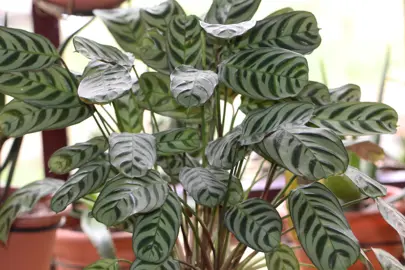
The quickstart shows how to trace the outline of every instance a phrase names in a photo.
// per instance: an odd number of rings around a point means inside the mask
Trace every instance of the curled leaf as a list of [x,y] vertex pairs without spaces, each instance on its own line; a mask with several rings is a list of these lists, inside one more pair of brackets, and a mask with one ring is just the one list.
[[211,24],[200,21],[200,24],[203,29],[209,34],[216,37],[224,39],[229,39],[238,36],[242,35],[255,26],[256,22],[257,21],[247,21],[239,23],[233,24]]

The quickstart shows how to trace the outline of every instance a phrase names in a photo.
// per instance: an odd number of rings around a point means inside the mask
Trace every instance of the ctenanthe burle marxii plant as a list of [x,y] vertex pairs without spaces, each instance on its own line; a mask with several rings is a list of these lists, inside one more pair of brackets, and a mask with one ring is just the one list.
[[[32,132],[69,126],[93,116],[104,135],[56,151],[48,163],[53,172],[62,174],[78,169],[65,183],[49,180],[35,183],[23,188],[3,205],[0,211],[0,239],[5,243],[11,223],[21,211],[29,210],[34,198],[54,192],[51,207],[57,213],[73,202],[95,196],[91,213],[96,220],[108,226],[123,226],[133,233],[133,248],[136,258],[130,269],[198,269],[219,270],[242,269],[299,269],[300,265],[291,247],[281,242],[282,234],[295,229],[302,247],[317,269],[332,270],[345,270],[359,259],[367,263],[367,257],[353,234],[343,212],[343,207],[352,203],[342,204],[330,190],[318,181],[331,176],[347,175],[367,198],[374,198],[385,219],[405,238],[405,217],[379,197],[386,195],[385,187],[349,165],[348,154],[342,141],[344,137],[392,133],[396,132],[397,114],[391,107],[380,103],[360,102],[360,88],[351,84],[331,91],[321,83],[308,80],[308,63],[304,56],[317,48],[321,42],[317,21],[311,12],[282,9],[257,22],[251,20],[260,4],[260,0],[215,0],[204,18],[186,14],[177,1],[170,0],[150,9],[134,9],[95,10],[94,14],[102,20],[124,51],[81,37],[73,38],[75,50],[90,60],[82,75],[78,77],[71,73],[53,46],[40,36],[16,29],[0,27],[0,91],[15,98],[0,113],[0,130],[4,135],[17,137]],[[241,181],[248,158],[254,151],[271,164],[262,198],[247,198],[250,189],[243,190]],[[285,169],[294,174],[285,187],[271,202],[264,199],[279,169]],[[286,229],[276,208],[286,200],[293,226]],[[381,250],[373,249],[383,266],[397,265],[398,269],[403,269],[395,258]],[[119,260],[107,259],[96,262],[86,269],[117,269]],[[175,119],[178,126],[173,129],[162,130],[157,120],[160,116]],[[151,113],[155,132],[147,134],[143,125],[143,115],[147,110]],[[104,119],[97,110],[110,103],[115,108],[115,117]],[[311,183],[286,192],[298,176]],[[139,61],[144,63],[151,71],[140,73]],[[256,256],[265,259],[266,265],[257,264]],[[232,244],[231,235],[235,237],[238,244]],[[238,126],[237,116],[244,118]]]

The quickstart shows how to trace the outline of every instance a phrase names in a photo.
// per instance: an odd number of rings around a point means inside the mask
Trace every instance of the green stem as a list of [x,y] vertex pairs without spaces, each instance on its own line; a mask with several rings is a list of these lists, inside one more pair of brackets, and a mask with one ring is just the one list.
[[266,199],[272,182],[273,182],[274,175],[276,171],[277,167],[277,165],[276,163],[272,163],[268,173],[268,175],[265,187],[261,196],[262,199]]
[[[249,263],[258,253],[258,251],[254,251],[251,253],[239,264],[238,269],[238,270],[245,269],[243,268],[249,264],[251,266],[255,265],[256,263],[255,261],[250,264]],[[263,258],[260,258],[260,262],[261,260]],[[251,269],[249,268],[248,268],[246,269]]]
[[232,130],[233,129],[236,118],[239,111],[239,108],[238,108],[235,113],[234,113],[231,121],[230,130]]
[[266,267],[266,263],[262,264],[260,264],[252,267],[248,269],[251,270],[256,270],[261,269],[265,267]]
[[243,176],[246,170],[246,169],[251,157],[251,154],[249,154],[248,158],[247,158],[243,168],[241,172],[238,176],[239,179],[242,179]]
[[94,107],[95,111],[99,117],[103,124],[106,130],[106,131],[110,133],[107,128],[106,126],[107,124],[108,128],[112,131],[110,132],[114,132],[114,130],[110,124],[108,122],[101,114],[96,108],[97,107]]
[[264,159],[263,159],[253,179],[251,184],[247,190],[246,190],[244,199],[245,201],[248,197],[251,191],[251,190],[256,183],[257,183],[258,179],[262,179],[257,177],[259,176],[259,175],[266,160]]
[[106,140],[108,141],[108,138],[101,126],[94,114],[92,116],[94,119],[99,129]]
[[341,205],[343,208],[346,207],[356,204],[367,199],[369,199],[369,197],[365,197],[361,198],[345,203]]
[[221,137],[223,136],[222,129],[221,120],[221,116],[220,99],[220,89],[218,86],[215,92],[215,104],[216,110],[217,128],[218,136]]
[[117,127],[119,127],[118,123],[114,118],[102,104],[101,107],[104,111],[114,123]]
[[202,44],[201,48],[202,54],[202,66],[205,71],[207,69],[206,62],[206,38],[205,31],[201,31],[201,40],[203,41]]
[[186,266],[191,268],[195,270],[199,270],[199,268],[197,268],[192,265],[188,263],[183,261],[177,260],[180,264],[186,265]]
[[288,182],[284,187],[277,195],[274,199],[273,199],[271,204],[274,205],[276,204],[279,199],[283,196],[286,190],[288,190],[288,189],[292,184],[296,178],[297,176],[295,175],[291,177]]

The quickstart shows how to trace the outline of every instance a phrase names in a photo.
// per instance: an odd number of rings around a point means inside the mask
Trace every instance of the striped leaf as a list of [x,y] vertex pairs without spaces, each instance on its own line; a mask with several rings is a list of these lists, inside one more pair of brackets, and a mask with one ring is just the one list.
[[0,93],[14,97],[32,105],[44,108],[69,108],[76,107],[81,105],[79,98],[75,94],[77,87],[77,81],[73,80],[71,74],[63,68],[55,65],[54,66],[38,71],[14,72],[0,73]]
[[384,196],[387,194],[387,190],[385,186],[381,184],[377,181],[373,179],[366,174],[353,167],[349,166],[348,165],[347,171],[346,169],[345,175],[352,180],[352,181],[359,189],[363,194],[369,197],[374,198]]
[[172,155],[168,156],[159,156],[157,160],[157,163],[170,178],[170,183],[177,183],[179,182],[179,178],[180,172],[183,167],[190,167],[194,166],[188,158],[186,158],[186,155]]
[[291,7],[285,7],[287,8],[282,8],[273,12],[267,16],[266,17],[265,19],[268,19],[272,17],[287,13],[294,11]]
[[168,25],[172,18],[176,15],[185,15],[185,13],[181,6],[174,0],[167,0],[153,7],[147,8],[141,10],[141,17],[146,23],[150,28],[156,28],[163,32],[167,30]]
[[303,89],[296,97],[296,99],[303,101],[310,102],[314,104],[315,105],[321,105],[319,106],[325,105],[331,103],[331,97],[328,89],[327,86],[321,83],[312,81],[309,81],[308,83]]
[[59,58],[57,51],[49,40],[40,35],[17,29],[0,26],[0,72],[27,71],[40,69],[48,67],[55,63]]
[[173,69],[181,65],[189,65],[194,67],[201,66],[202,56],[201,51],[203,47],[203,42],[206,42],[202,38],[201,34],[202,28],[200,27],[199,20],[196,16],[192,15],[188,16],[182,15],[175,15],[169,24],[167,33],[168,51],[168,58],[171,69]]
[[134,49],[134,54],[140,58],[146,65],[155,70],[165,74],[170,74],[168,58],[166,50],[167,49],[166,40],[162,33],[155,29],[150,29],[152,30],[147,30],[140,40],[138,45]]
[[307,123],[313,115],[314,108],[313,104],[301,102],[286,102],[282,103],[279,103],[264,109],[260,109],[250,112],[242,123],[242,135],[239,142],[243,145],[249,145],[257,143],[263,140],[265,136],[266,136],[277,129],[303,125]]
[[64,210],[68,205],[78,200],[88,194],[90,194],[96,191],[104,185],[109,175],[110,167],[110,163],[105,160],[97,160],[88,163],[80,168],[76,173],[69,177],[69,178],[60,189],[59,188],[52,198],[51,205],[51,209],[56,212],[60,212]]
[[146,31],[146,27],[145,22],[141,19],[140,14],[140,9],[136,8],[118,8],[114,9],[105,10],[103,9],[93,10],[94,15],[101,19],[108,29],[113,36],[115,40],[121,48],[128,52],[134,53],[138,58],[137,51],[138,44],[144,35]]
[[161,156],[166,155],[170,155],[182,153],[187,152],[191,152],[199,150],[201,146],[201,142],[200,138],[199,133],[196,129],[190,128],[179,128],[165,131],[154,134],[156,141],[157,154]]
[[19,189],[10,195],[6,201],[1,205],[0,210],[0,241],[6,244],[8,238],[8,234],[11,227],[15,219],[19,216],[24,213],[30,212],[41,198],[45,196],[49,195],[55,192],[63,183],[63,181],[55,179],[47,178],[43,180],[36,181],[25,186]]
[[311,120],[312,123],[320,127],[324,127],[330,129],[339,135],[351,135],[355,136],[362,135],[371,135],[380,134],[395,133],[398,117],[396,111],[389,106],[381,103],[365,102],[347,102],[343,103],[337,103],[323,106],[315,110],[314,116]]
[[119,270],[119,260],[117,259],[103,258],[105,259],[101,259],[92,264],[85,267],[84,270]]
[[261,100],[276,100],[296,96],[304,87],[308,82],[308,67],[306,59],[302,56],[293,52],[278,48],[260,48],[256,49],[245,50],[235,54],[231,57],[224,61],[219,66],[219,77],[221,81],[238,93],[251,98]]
[[214,207],[218,205],[224,198],[227,190],[227,186],[222,182],[217,180],[214,175],[208,169],[200,167],[193,168],[187,167],[183,167],[180,172],[180,181],[184,188],[197,203],[209,207]]
[[361,95],[361,91],[359,86],[354,84],[347,84],[340,87],[332,89],[330,89],[330,97],[332,102],[351,102],[360,101]]
[[130,270],[181,270],[180,263],[172,258],[168,258],[165,262],[158,264],[146,262],[139,259],[136,259],[134,262],[131,266]]
[[108,143],[103,136],[99,136],[93,138],[86,142],[76,144],[71,146],[67,146],[60,149],[53,153],[48,162],[48,166],[53,173],[60,174],[65,174],[76,168],[78,168],[101,155],[103,153],[108,149]]
[[382,249],[374,248],[372,248],[372,250],[375,254],[382,268],[382,270],[404,270],[405,268],[396,258],[386,251]]
[[258,198],[253,198],[231,207],[226,213],[224,218],[225,226],[231,231],[240,242],[257,251],[264,252],[271,252],[276,249],[280,245],[282,225],[281,219],[276,209],[266,201]]
[[247,114],[254,110],[259,109],[267,108],[276,103],[274,101],[266,100],[256,100],[245,96],[241,96],[241,103],[239,107],[239,110],[246,114]]
[[248,21],[242,22],[235,24],[211,24],[200,21],[200,24],[204,31],[213,36],[218,38],[225,39],[230,39],[234,37],[243,35],[245,33],[255,26],[256,22],[257,21]]
[[246,148],[242,147],[239,142],[241,135],[242,130],[241,126],[237,126],[230,132],[224,136],[220,137],[215,140],[210,142],[206,148],[205,154],[207,158],[208,162],[212,167],[224,169],[231,169],[233,164],[235,164],[244,158],[247,152]]
[[165,202],[160,208],[152,212],[138,216],[134,225],[133,238],[133,249],[138,259],[148,262],[155,263],[163,263],[170,255],[177,239],[182,218],[181,213],[182,213],[181,206],[176,194],[173,192],[169,192]]
[[128,93],[132,89],[133,82],[130,74],[126,67],[118,65],[112,65],[98,61],[94,61],[89,63],[85,70],[81,81],[78,88],[78,94],[83,101],[87,103],[106,104]]
[[118,49],[114,47],[108,45],[104,45],[83,37],[73,37],[73,43],[76,51],[89,59],[93,61],[103,61],[111,64],[115,64],[129,68],[133,65],[135,59],[133,55],[129,53],[123,53]]
[[181,65],[176,68],[170,75],[170,86],[171,92],[173,96],[179,104],[187,108],[191,107],[200,106],[206,103],[213,94],[215,88],[218,83],[218,77],[216,73],[212,71],[206,70],[200,70],[196,69],[191,66]]
[[289,211],[298,237],[301,244],[306,253],[316,267],[321,270],[335,270],[346,269],[354,263],[358,258],[360,254],[360,249],[358,241],[353,234],[345,217],[341,206],[337,198],[322,184],[316,182],[309,185],[291,191],[288,200]]
[[153,170],[149,170],[145,176],[138,178],[129,178],[123,175],[119,175],[113,179],[108,180],[98,197],[94,205],[92,213],[95,218],[100,222],[108,226],[121,223],[129,217],[135,214],[148,213],[157,209],[162,206],[165,201],[168,194],[168,188],[167,183],[162,180],[159,173]]
[[299,270],[300,268],[299,262],[296,257],[293,250],[288,246],[287,245],[281,244],[277,249],[265,255],[267,268],[270,270],[276,269],[281,270]]
[[230,24],[237,23],[250,20],[256,12],[262,0],[214,0],[205,18],[205,21],[212,24]]
[[[228,202],[227,200],[227,205],[234,205],[239,203],[243,200],[244,196],[244,193],[242,185],[240,181],[240,180],[233,176],[232,175],[230,184],[228,189],[229,194]],[[221,182],[225,184],[228,188],[228,183],[230,176],[230,175],[227,171],[219,169],[213,168],[209,168],[209,170],[214,176],[216,180]]]
[[377,204],[378,209],[380,213],[387,223],[391,225],[398,233],[401,237],[405,237],[405,218],[401,212],[400,212],[394,207],[385,201],[381,198],[375,198],[375,200]]
[[[161,115],[170,117],[190,123],[199,123],[201,120],[201,108],[186,108],[178,104],[171,94],[170,89],[170,77],[163,74],[151,72],[146,72],[141,75],[140,80],[140,90],[135,93],[136,100],[140,107],[152,111]],[[213,111],[212,110],[207,102],[205,110],[205,118],[207,121],[211,120]]]
[[273,161],[297,175],[303,176],[309,180],[316,180],[345,172],[349,162],[348,154],[343,144],[338,136],[327,129],[304,127],[281,128],[271,134],[253,149],[270,161]]
[[321,42],[321,38],[319,34],[319,30],[316,19],[312,13],[304,11],[293,11],[290,12],[271,17],[257,22],[254,28],[242,36],[236,38],[234,45],[236,49],[241,49],[265,47],[278,47],[303,54],[310,53],[319,46]]
[[80,107],[64,108],[41,108],[30,105],[18,100],[13,100],[4,106],[0,112],[0,132],[4,135],[12,137],[18,137],[30,133],[46,130],[50,130],[64,128],[81,122],[91,116],[94,112],[92,108],[86,105],[81,105]]
[[109,138],[109,143],[110,147],[109,151],[111,164],[116,168],[124,175],[131,178],[136,177],[141,177],[147,174],[148,170],[152,168],[156,161],[156,141],[154,136],[149,134],[118,133],[112,133]]
[[143,126],[143,114],[144,110],[140,108],[136,102],[134,94],[129,91],[128,93],[119,98],[114,100],[113,103],[115,113],[118,125],[120,131],[125,132],[134,133],[138,133],[142,130]]

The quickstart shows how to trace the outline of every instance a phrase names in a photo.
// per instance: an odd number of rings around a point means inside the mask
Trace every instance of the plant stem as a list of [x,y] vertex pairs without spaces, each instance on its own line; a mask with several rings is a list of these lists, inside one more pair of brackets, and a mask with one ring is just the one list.
[[216,109],[217,127],[218,137],[222,137],[223,135],[221,123],[221,116],[220,99],[220,87],[217,87],[216,91],[215,92],[215,96],[216,106],[215,104]]
[[[247,190],[246,190],[244,199],[245,201],[248,197],[250,192],[253,187],[257,182],[258,177],[266,160],[264,159],[263,159],[253,179],[251,184]],[[261,179],[260,177],[259,179]]]
[[[109,128],[111,132],[114,132],[114,130],[108,122],[101,114],[96,108],[97,107],[93,107],[95,108],[95,111],[99,117],[105,128],[108,133],[111,133],[108,130],[108,129]],[[106,125],[109,127],[107,128]]]
[[281,235],[284,235],[293,230],[295,230],[295,227],[294,226],[282,232]]
[[199,270],[199,268],[197,268],[190,264],[186,262],[180,260],[176,260],[181,264],[186,265],[186,266],[191,268],[195,270]]
[[239,111],[239,108],[238,108],[235,113],[234,113],[231,121],[230,130],[232,130],[233,129],[236,118]]
[[288,190],[288,189],[292,184],[296,178],[298,176],[294,175],[289,179],[289,180],[287,184],[284,187],[277,195],[274,199],[273,199],[271,204],[274,205],[276,204],[279,199],[283,196],[286,190]]
[[106,140],[108,141],[108,138],[101,126],[94,114],[92,116],[94,119],[99,129]]
[[356,204],[364,200],[369,199],[369,197],[365,197],[361,198],[345,203],[341,205],[343,208],[346,207]]
[[248,270],[255,270],[260,269],[266,267],[266,263],[258,265],[248,268],[250,269]]
[[[258,253],[258,251],[254,251],[251,253],[239,264],[238,269],[239,270],[243,269]],[[252,266],[256,264],[257,263],[253,262],[250,265]]]
[[265,187],[262,193],[261,197],[262,199],[266,199],[268,195],[269,190],[272,182],[273,182],[274,175],[276,171],[277,167],[277,165],[276,163],[272,163],[268,173],[268,175]]
[[206,167],[207,165],[207,159],[205,153],[206,148],[208,143],[206,130],[205,111],[205,106],[204,104],[201,108],[201,115],[202,113],[201,120],[201,127],[202,145],[203,143],[202,150],[202,159],[203,167]]
[[226,115],[227,101],[228,93],[228,88],[226,87],[224,88],[225,92],[224,100],[223,103],[224,101],[224,106],[222,118],[222,127],[223,129],[225,125]]
[[108,111],[103,105],[100,105],[101,107],[104,111],[114,123],[117,127],[119,127],[118,123]]
[[240,179],[241,179],[245,172],[248,164],[250,160],[251,156],[251,154],[249,154],[248,158],[247,158],[243,168],[241,172],[237,177]]
[[230,269],[230,266],[234,257],[239,253],[240,249],[241,249],[245,246],[241,243],[238,243],[238,244],[233,250],[226,261],[225,260],[223,267],[222,265],[221,270],[225,270]]

